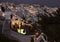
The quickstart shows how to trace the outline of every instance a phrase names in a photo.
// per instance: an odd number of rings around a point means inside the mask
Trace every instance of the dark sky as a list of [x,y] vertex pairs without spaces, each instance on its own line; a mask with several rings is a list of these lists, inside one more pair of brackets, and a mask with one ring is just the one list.
[[0,0],[0,2],[11,2],[16,4],[23,3],[33,4],[37,4],[50,6],[60,6],[60,0]]

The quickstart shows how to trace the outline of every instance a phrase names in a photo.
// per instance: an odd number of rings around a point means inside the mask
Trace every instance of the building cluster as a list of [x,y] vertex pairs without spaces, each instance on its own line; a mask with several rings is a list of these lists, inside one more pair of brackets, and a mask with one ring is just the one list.
[[[46,18],[46,17],[49,18],[49,17],[55,17],[57,15],[53,13],[57,13],[56,11],[59,9],[57,7],[54,7],[52,8],[52,7],[43,6],[43,7],[39,5],[35,5],[34,3],[32,6],[31,4],[19,4],[19,5],[16,5],[12,3],[9,3],[7,2],[7,3],[0,3],[0,16],[3,16],[6,19],[12,20],[13,23],[12,24],[14,25],[14,22],[18,22],[19,23],[21,22],[21,20],[24,21],[26,24],[36,24],[37,23],[37,26],[39,21],[42,21],[43,18]],[[13,18],[11,18],[11,15],[13,15]],[[13,14],[15,14],[16,16],[14,16]],[[18,21],[15,21],[18,20]],[[16,16],[18,16],[16,17]],[[44,17],[43,17],[44,16]],[[19,21],[20,21],[20,22]],[[19,26],[20,26],[20,25]]]
[[[6,21],[6,20],[9,20],[11,24],[10,25],[11,25],[11,29],[17,32],[22,34],[34,34],[35,36],[37,35],[38,36],[40,34],[41,31],[40,31],[41,27],[44,28],[42,27],[41,22],[42,24],[44,23],[45,26],[45,23],[51,23],[51,22],[54,23],[54,22],[59,21],[57,19],[59,15],[59,13],[58,13],[59,11],[57,12],[57,10],[59,10],[59,8],[55,7],[40,6],[41,5],[33,4],[32,6],[31,4],[19,4],[19,5],[16,5],[12,3],[8,3],[8,2],[7,3],[0,3],[0,22],[2,20],[4,21],[5,20]],[[36,32],[36,35],[35,35]],[[54,19],[54,20],[53,19]],[[56,21],[55,20],[56,20]],[[43,23],[42,23],[43,22]]]

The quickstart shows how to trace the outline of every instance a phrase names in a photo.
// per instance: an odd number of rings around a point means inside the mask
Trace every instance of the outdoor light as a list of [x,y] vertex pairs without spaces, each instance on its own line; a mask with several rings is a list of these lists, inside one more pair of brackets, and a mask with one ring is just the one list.
[[23,31],[25,30],[24,29],[18,29],[18,33],[25,34],[27,33]]
[[5,14],[3,12],[2,16],[5,17]]

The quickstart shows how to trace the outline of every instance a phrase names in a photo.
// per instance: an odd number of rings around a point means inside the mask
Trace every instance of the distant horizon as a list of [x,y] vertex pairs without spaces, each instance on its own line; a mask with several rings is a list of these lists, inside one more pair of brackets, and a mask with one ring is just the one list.
[[16,4],[37,4],[49,6],[54,7],[60,7],[60,0],[0,0],[0,3],[5,2],[10,2]]

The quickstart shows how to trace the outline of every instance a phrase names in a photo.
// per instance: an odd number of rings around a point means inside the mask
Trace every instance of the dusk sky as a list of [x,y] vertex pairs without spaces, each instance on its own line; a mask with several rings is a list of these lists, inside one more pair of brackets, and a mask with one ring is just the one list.
[[33,4],[37,4],[50,6],[60,6],[60,0],[0,0],[0,4],[2,2],[11,2],[17,4],[22,3]]

